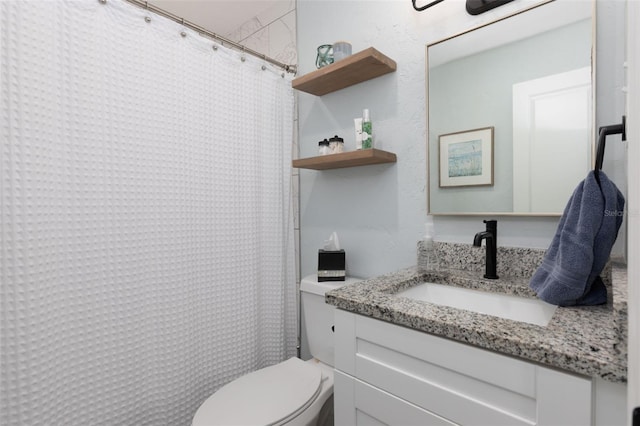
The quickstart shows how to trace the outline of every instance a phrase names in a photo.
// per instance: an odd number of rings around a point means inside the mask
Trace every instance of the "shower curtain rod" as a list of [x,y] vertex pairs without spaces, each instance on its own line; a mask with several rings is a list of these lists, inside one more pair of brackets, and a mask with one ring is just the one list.
[[[283,63],[258,52],[238,43],[210,31],[196,24],[163,9],[148,3],[148,1],[136,0],[124,0],[130,3],[147,10],[170,19],[203,35],[213,39],[219,41],[224,45],[229,45],[236,49],[262,59],[281,68],[288,73],[297,74],[297,66]],[[103,3],[107,3],[107,0],[99,0]]]

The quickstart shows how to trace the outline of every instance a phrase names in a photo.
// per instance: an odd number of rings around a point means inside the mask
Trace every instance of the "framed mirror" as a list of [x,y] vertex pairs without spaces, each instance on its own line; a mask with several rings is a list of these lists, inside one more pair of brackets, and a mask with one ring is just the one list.
[[593,166],[594,136],[594,85],[592,55],[595,37],[592,2],[572,2],[550,1],[483,26],[429,45],[426,50],[427,76],[428,152],[428,213],[438,215],[560,215],[575,188]]

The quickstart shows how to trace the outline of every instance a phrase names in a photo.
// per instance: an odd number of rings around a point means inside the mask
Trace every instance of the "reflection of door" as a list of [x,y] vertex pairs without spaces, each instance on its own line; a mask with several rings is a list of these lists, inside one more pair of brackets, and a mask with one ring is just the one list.
[[513,85],[513,208],[515,212],[540,212],[557,213],[562,212],[575,187],[586,175],[591,166],[591,110],[591,76],[589,67],[524,82]]

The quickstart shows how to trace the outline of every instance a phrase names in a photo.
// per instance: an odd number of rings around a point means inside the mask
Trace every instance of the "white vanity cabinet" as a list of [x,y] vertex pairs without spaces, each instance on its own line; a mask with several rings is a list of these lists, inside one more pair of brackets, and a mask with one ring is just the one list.
[[471,425],[512,426],[519,425],[580,426],[625,424],[625,386],[560,371],[440,337],[341,310],[336,310],[335,325],[335,422],[336,426],[357,425]]

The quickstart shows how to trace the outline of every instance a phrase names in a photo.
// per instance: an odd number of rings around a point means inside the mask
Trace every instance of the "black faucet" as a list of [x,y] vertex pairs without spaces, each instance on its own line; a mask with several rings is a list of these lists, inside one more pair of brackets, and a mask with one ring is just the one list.
[[479,248],[483,239],[486,239],[486,265],[484,278],[491,279],[498,279],[496,271],[497,245],[497,220],[486,220],[482,221],[486,224],[486,231],[477,233],[474,238],[473,245]]

